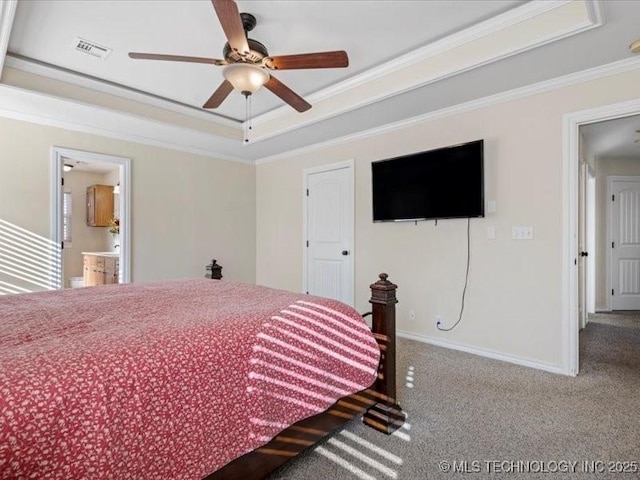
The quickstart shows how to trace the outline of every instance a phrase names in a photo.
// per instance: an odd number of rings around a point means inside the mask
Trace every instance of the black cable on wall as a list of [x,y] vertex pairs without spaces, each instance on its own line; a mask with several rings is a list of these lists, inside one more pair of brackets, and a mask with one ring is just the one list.
[[442,322],[437,320],[436,326],[438,330],[447,332],[452,330],[461,322],[464,309],[466,292],[468,283],[470,262],[470,218],[468,218],[467,225],[467,255],[466,270],[464,288],[462,294],[461,300],[461,304],[459,316],[457,320],[451,327],[447,328],[443,328],[440,326]]

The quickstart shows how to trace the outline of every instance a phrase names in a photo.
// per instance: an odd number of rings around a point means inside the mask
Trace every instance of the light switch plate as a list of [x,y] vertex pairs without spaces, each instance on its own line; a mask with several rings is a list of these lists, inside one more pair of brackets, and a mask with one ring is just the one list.
[[534,230],[533,226],[512,226],[512,239],[519,240],[532,240],[534,237]]
[[488,226],[487,229],[487,239],[495,239],[496,237],[496,235],[495,226]]

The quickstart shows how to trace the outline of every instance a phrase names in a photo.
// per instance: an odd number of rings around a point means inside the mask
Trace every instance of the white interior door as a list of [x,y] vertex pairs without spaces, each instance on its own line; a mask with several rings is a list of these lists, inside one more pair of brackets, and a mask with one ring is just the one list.
[[579,249],[578,257],[579,315],[580,329],[585,328],[588,322],[588,313],[595,313],[595,297],[596,293],[595,280],[595,220],[596,214],[595,191],[595,172],[587,163],[581,163],[579,173],[578,245]]
[[612,310],[640,310],[640,177],[630,177],[623,180],[619,178],[611,180],[611,214],[611,259],[612,273],[611,277],[612,291]]
[[586,275],[587,279],[586,300],[588,313],[595,313],[596,307],[596,226],[596,183],[595,172],[591,167],[587,167],[587,174],[586,205],[586,250],[589,254],[587,261]]
[[586,203],[587,163],[580,163],[579,168],[579,176],[578,189],[579,201],[578,205],[579,209],[578,214],[578,287],[579,289],[578,294],[579,320],[580,328],[585,328],[587,321],[587,269],[588,267],[586,259],[588,255],[586,244],[587,239],[586,218]]
[[349,165],[343,167],[324,170],[310,170],[305,172],[306,214],[305,264],[306,268],[304,290],[309,294],[332,298],[353,305],[354,301],[354,263],[353,259],[354,225],[353,166]]

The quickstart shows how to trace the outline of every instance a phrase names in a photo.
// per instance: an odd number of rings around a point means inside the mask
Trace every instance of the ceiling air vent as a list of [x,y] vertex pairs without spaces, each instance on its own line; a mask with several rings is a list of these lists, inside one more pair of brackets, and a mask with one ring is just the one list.
[[76,50],[87,54],[104,60],[112,53],[113,49],[100,45],[94,42],[83,39],[77,36],[72,47]]

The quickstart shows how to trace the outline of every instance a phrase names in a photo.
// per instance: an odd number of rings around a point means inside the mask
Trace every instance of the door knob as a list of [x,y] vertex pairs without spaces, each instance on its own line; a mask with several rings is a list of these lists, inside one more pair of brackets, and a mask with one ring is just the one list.
[[347,250],[343,250],[342,253],[343,256],[345,256],[349,255],[349,251]]
[[581,251],[580,254],[581,257],[586,257],[588,256],[588,252],[584,251]]

